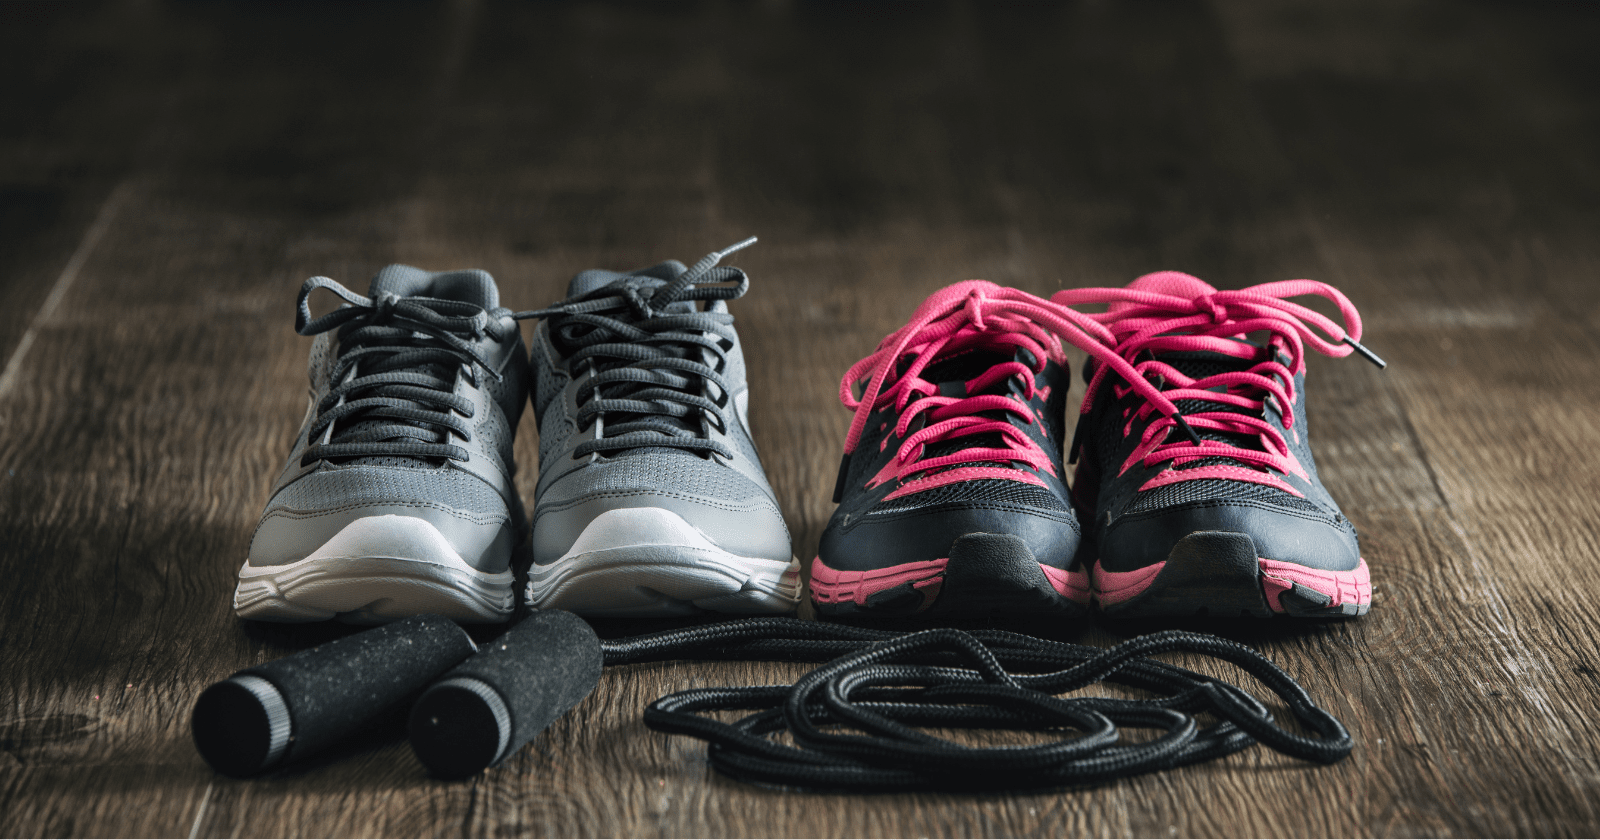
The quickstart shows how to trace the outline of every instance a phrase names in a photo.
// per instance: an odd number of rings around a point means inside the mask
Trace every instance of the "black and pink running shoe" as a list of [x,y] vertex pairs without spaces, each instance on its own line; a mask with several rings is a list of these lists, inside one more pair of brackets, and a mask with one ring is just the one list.
[[840,400],[855,412],[833,500],[840,503],[824,533],[810,572],[815,609],[823,618],[975,618],[1084,613],[1090,600],[1086,570],[1073,564],[1081,535],[1061,465],[1066,397],[1071,376],[1063,352],[1063,340],[1102,358],[1109,368],[1124,370],[1156,404],[1165,399],[1109,350],[1110,333],[1088,317],[1019,291],[975,279],[944,288],[922,303],[909,324],[885,338],[876,351],[853,366],[841,381]]
[[[1358,352],[1381,367],[1384,363],[1360,344],[1360,316],[1342,292],[1308,279],[1268,283],[1236,291],[1219,291],[1196,277],[1172,271],[1142,276],[1125,289],[1080,289],[1058,292],[1051,301],[1067,307],[1109,303],[1107,312],[1091,315],[1113,333],[1115,353],[1178,407],[1181,417],[1154,403],[1119,370],[1092,357],[1084,373],[1090,384],[1071,451],[1078,465],[1073,488],[1079,512],[1092,519],[1083,552],[1095,601],[1106,615],[1355,617],[1369,611],[1372,589],[1355,530],[1317,477],[1307,433],[1304,382],[1306,347],[1335,358]],[[1344,326],[1287,299],[1305,295],[1319,295],[1338,306]]]

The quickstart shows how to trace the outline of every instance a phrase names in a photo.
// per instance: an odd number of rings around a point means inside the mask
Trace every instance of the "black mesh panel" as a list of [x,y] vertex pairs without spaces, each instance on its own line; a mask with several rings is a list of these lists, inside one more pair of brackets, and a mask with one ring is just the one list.
[[1297,513],[1331,519],[1328,513],[1307,500],[1289,494],[1274,488],[1254,483],[1221,479],[1202,479],[1167,485],[1137,494],[1131,505],[1123,512],[1126,516],[1200,501],[1242,501],[1273,506]]
[[1066,513],[1069,509],[1066,504],[1045,488],[1002,479],[979,479],[951,484],[883,502],[869,512],[879,514],[901,512],[948,504],[976,504],[1003,505]]

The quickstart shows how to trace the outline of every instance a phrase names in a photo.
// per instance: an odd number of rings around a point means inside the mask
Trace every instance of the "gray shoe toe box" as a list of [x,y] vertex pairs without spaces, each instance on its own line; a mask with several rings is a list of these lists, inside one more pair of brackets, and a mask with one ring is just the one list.
[[790,538],[780,513],[768,499],[759,496],[740,502],[713,501],[688,495],[657,491],[635,491],[594,494],[559,504],[541,506],[535,513],[533,547],[535,563],[550,563],[564,555],[593,521],[607,511],[630,508],[655,508],[671,512],[698,530],[722,550],[738,556],[787,561],[791,558]]

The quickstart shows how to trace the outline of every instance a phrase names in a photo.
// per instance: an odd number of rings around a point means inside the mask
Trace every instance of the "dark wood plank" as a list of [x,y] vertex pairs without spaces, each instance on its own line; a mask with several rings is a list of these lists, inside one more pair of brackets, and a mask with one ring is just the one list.
[[[126,206],[51,319],[47,319],[3,411],[5,567],[12,580],[0,608],[6,638],[30,640],[6,649],[8,771],[26,792],[8,796],[5,830],[19,834],[175,834],[235,824],[232,802],[248,822],[254,787],[229,787],[196,763],[186,728],[195,688],[253,661],[273,658],[340,631],[244,627],[232,615],[225,596],[265,492],[303,407],[305,345],[288,329],[294,290],[309,273],[365,274],[380,265],[395,239],[438,97],[437,80],[447,77],[450,9],[333,11],[307,27],[304,7],[261,8],[241,14],[200,6],[149,10],[143,28],[175,28],[204,44],[204,72],[176,92],[147,84],[145,98],[177,96],[152,131],[162,142],[140,157]],[[378,784],[410,758],[403,746],[387,744],[363,760]],[[151,767],[164,787],[145,820],[108,806],[150,787]],[[321,819],[289,809],[277,823],[245,824],[238,831],[283,834]],[[363,38],[433,61],[382,62],[379,48],[353,55],[344,47]],[[92,25],[116,43],[115,27],[135,10],[112,7]],[[350,832],[400,833],[413,819],[388,829],[359,810]],[[86,763],[122,769],[76,778],[54,770]]]
[[[1390,750],[1398,741],[1426,762],[1422,775],[1377,753],[1367,772],[1374,788],[1400,792],[1373,813],[1375,829],[1399,833],[1436,833],[1461,820],[1467,833],[1561,833],[1596,824],[1592,766],[1595,704],[1579,669],[1594,656],[1595,623],[1585,610],[1561,609],[1566,595],[1596,584],[1593,424],[1577,419],[1593,409],[1593,391],[1580,386],[1595,360],[1592,207],[1595,73],[1591,57],[1572,41],[1595,33],[1595,21],[1572,6],[1551,5],[1534,12],[1484,4],[1462,13],[1422,3],[1391,12],[1381,25],[1355,33],[1312,8],[1285,15],[1263,4],[1230,6],[1237,52],[1303,195],[1304,216],[1335,281],[1358,299],[1371,298],[1371,340],[1397,363],[1379,379],[1413,440],[1396,449],[1423,462],[1402,493],[1369,483],[1386,471],[1368,455],[1339,470],[1356,522],[1368,515],[1367,544],[1404,552],[1383,589],[1385,618],[1398,622],[1381,635],[1382,677],[1360,715]],[[1351,442],[1378,455],[1358,416],[1348,416]]]
[[[12,388],[18,370],[37,334],[39,313],[73,283],[82,258],[94,249],[94,235],[114,219],[118,203],[108,199],[141,161],[149,163],[151,133],[170,103],[192,50],[177,33],[163,31],[151,17],[40,3],[14,3],[0,8],[0,72],[13,81],[0,94],[0,227],[0,327],[0,394]],[[107,136],[118,136],[123,142],[107,143]]]
[[[0,833],[15,835],[1196,835],[1593,834],[1597,829],[1596,620],[1581,604],[1600,581],[1595,404],[1600,297],[1594,286],[1599,72],[1591,48],[1600,16],[1587,6],[1418,3],[1344,4],[786,5],[517,4],[33,7],[0,33],[19,66],[41,62],[41,88],[2,94],[27,120],[0,135],[7,243],[0,255],[0,353],[34,326],[34,344],[0,404],[0,639]],[[345,630],[243,626],[226,600],[271,474],[300,416],[306,343],[289,330],[291,296],[304,276],[323,272],[357,287],[383,262],[490,268],[511,305],[535,307],[560,297],[572,271],[693,257],[752,233],[764,241],[735,260],[755,277],[751,295],[733,305],[751,362],[753,428],[802,559],[816,547],[849,414],[836,405],[837,378],[936,287],[976,275],[1043,294],[1067,285],[1115,285],[1153,268],[1187,269],[1226,287],[1303,275],[1339,284],[1363,309],[1371,344],[1394,363],[1382,374],[1355,360],[1312,360],[1310,403],[1322,476],[1361,530],[1378,589],[1373,615],[1344,625],[1218,628],[1271,654],[1353,728],[1360,747],[1346,763],[1318,769],[1259,752],[1084,793],[878,797],[778,793],[716,777],[697,742],[649,733],[638,719],[645,702],[680,687],[792,680],[794,665],[673,663],[613,669],[585,703],[504,766],[468,783],[432,782],[393,736],[373,735],[309,765],[246,783],[212,776],[187,744],[186,709],[206,682]],[[119,183],[123,204],[90,251],[84,237]],[[43,318],[48,291],[82,250],[81,271]],[[1135,628],[1105,625],[1062,630],[1101,644]],[[517,443],[522,464],[535,463],[532,428]]]

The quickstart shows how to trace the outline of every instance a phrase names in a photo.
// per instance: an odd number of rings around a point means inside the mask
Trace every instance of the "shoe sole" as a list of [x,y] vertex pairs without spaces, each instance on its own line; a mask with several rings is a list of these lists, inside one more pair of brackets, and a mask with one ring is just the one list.
[[536,609],[558,608],[590,616],[629,617],[662,617],[707,613],[768,614],[793,612],[799,601],[800,586],[798,561],[738,556],[723,549],[677,514],[660,508],[624,508],[604,512],[587,525],[567,554],[550,564],[530,567],[526,599]]
[[1365,615],[1371,606],[1370,574],[1364,559],[1356,569],[1338,573],[1260,557],[1249,534],[1216,531],[1192,533],[1177,542],[1166,561],[1128,572],[1107,572],[1096,561],[1093,576],[1095,602],[1108,617],[1255,617],[1338,618]]
[[1013,535],[973,533],[955,539],[948,557],[862,572],[836,570],[826,565],[819,556],[813,561],[811,582],[813,602],[820,617],[836,619],[875,618],[977,619],[995,617],[1086,615],[1089,596],[1088,577],[1081,571],[1068,571],[1038,563],[1024,540]]
[[282,622],[309,622],[333,619],[359,624],[381,623],[424,613],[439,614],[460,622],[494,623],[507,621],[515,604],[512,572],[489,573],[477,570],[462,559],[438,530],[427,521],[411,517],[387,515],[362,518],[351,523],[305,559],[284,565],[256,567],[248,559],[240,570],[234,601],[235,611],[245,619]]

